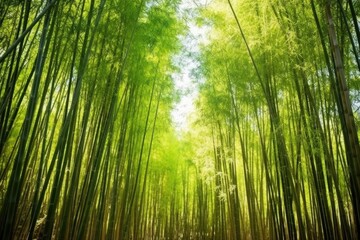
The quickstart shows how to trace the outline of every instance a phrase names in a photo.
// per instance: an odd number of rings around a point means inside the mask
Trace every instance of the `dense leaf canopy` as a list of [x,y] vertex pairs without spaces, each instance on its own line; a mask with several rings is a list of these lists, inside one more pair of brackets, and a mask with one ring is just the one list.
[[[357,127],[360,123],[360,0],[195,0],[191,1],[169,0],[1,0],[0,5],[0,239],[296,239],[360,239],[360,148]],[[188,128],[178,129],[174,123],[176,104],[188,90],[196,97],[195,110],[188,114]],[[193,82],[186,91],[177,87],[176,81]],[[184,70],[192,72],[192,81],[177,76],[189,77]],[[192,29],[200,29],[202,34],[191,34]]]

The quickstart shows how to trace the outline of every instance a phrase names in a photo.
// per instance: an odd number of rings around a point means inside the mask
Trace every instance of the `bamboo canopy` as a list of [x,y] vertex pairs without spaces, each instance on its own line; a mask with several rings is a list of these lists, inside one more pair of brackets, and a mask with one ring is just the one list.
[[359,143],[360,101],[360,0],[63,0],[1,0],[0,5],[0,239],[142,239],[146,240],[175,239],[254,239],[360,239],[360,147]]

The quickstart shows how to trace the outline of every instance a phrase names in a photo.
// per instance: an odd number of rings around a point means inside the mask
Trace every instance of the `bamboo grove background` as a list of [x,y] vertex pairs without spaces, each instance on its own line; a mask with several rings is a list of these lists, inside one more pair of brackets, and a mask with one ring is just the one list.
[[[2,0],[0,7],[0,239],[358,239],[360,229],[360,150],[358,136],[360,89],[360,39],[359,22],[360,2],[356,0],[232,0],[195,1],[200,7],[180,14],[179,0]],[[178,95],[170,76],[181,66],[173,60],[175,54],[187,51],[178,37],[187,34],[186,19],[191,18],[201,25],[209,27],[208,40],[198,53],[188,54],[200,64],[192,76],[199,81],[197,109],[191,116],[191,127],[179,137],[172,125],[170,114]]]

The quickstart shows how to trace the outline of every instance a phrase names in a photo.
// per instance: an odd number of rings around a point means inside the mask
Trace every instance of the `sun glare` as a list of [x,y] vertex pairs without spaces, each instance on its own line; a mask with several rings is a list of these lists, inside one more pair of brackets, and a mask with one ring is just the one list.
[[[195,109],[195,102],[198,95],[198,85],[201,80],[196,78],[199,76],[194,76],[194,73],[200,65],[196,57],[200,52],[200,44],[207,44],[207,36],[208,26],[199,26],[194,22],[194,18],[190,18],[186,17],[186,19],[193,19],[187,22],[188,32],[186,35],[181,37],[181,41],[183,46],[183,50],[181,53],[174,57],[175,64],[179,66],[180,72],[176,73],[172,75],[176,91],[179,93],[180,99],[175,105],[172,112],[172,120],[176,130],[180,133],[188,130],[189,126],[189,118]],[[180,7],[180,14],[194,14],[194,11],[200,3],[196,3],[193,1],[183,1]],[[205,1],[197,1],[205,3]]]

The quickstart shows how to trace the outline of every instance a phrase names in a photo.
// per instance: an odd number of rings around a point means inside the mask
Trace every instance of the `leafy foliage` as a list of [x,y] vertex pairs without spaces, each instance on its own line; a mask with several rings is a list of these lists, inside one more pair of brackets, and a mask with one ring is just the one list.
[[[179,0],[137,0],[0,1],[0,239],[357,239],[360,231],[360,164],[360,150],[356,125],[359,121],[359,45],[358,1],[272,0],[259,1],[247,0],[191,1],[198,9],[184,9]],[[193,76],[199,85],[199,94],[188,132],[177,134],[170,116],[174,103],[179,97],[171,76],[182,67],[195,62]],[[187,17],[211,30],[198,53],[186,49]],[[185,52],[178,58],[173,57],[181,50]],[[180,59],[184,56],[195,60]]]

